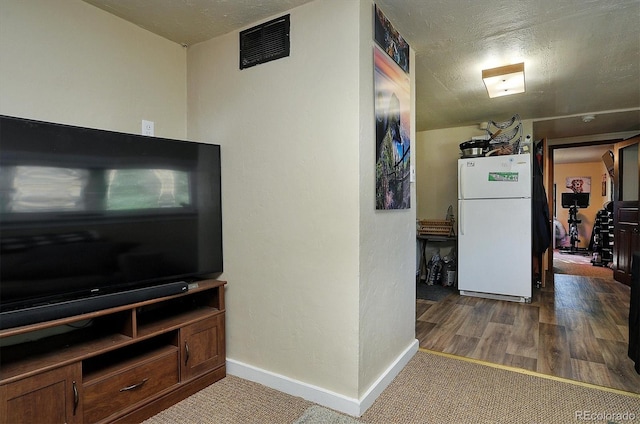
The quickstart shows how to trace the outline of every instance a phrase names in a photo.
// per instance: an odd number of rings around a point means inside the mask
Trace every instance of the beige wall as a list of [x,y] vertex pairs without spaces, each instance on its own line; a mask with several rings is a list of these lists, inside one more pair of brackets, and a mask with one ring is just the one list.
[[573,191],[566,187],[566,181],[568,177],[591,177],[591,190],[589,207],[585,209],[579,209],[577,218],[583,221],[578,225],[579,239],[578,247],[588,248],[596,215],[599,210],[603,208],[604,203],[608,201],[610,194],[610,185],[607,186],[607,195],[602,196],[602,184],[603,176],[608,176],[606,168],[602,162],[596,162],[592,163],[554,164],[554,183],[556,187],[556,217],[563,226],[568,235],[569,230],[568,217],[568,209],[562,208],[561,201],[561,193],[569,193]]
[[155,135],[173,138],[184,138],[186,134],[186,51],[179,45],[162,38],[79,0],[3,0],[0,4],[0,114],[140,134],[142,119],[155,121]]
[[[242,70],[238,70],[238,33],[234,32],[190,47],[188,54],[188,82],[189,136],[221,144],[223,193],[223,225],[225,260],[224,278],[230,282],[227,292],[227,356],[235,361],[355,397],[358,387],[358,144],[358,70],[351,58],[358,55],[357,26],[346,26],[347,21],[357,19],[357,7],[318,8],[319,3],[291,10],[291,57]],[[341,47],[328,54],[324,41],[332,41]],[[333,30],[327,34],[321,23],[331,21]],[[332,61],[342,66],[328,66]]]
[[[415,183],[411,183],[411,208],[406,210],[375,211],[375,145],[372,141],[375,137],[373,70],[373,54],[372,27],[373,3],[369,0],[360,1],[359,114],[359,197],[359,306],[359,396],[363,397],[368,389],[373,388],[376,380],[415,341],[415,270],[416,266],[415,243],[416,198]],[[413,50],[410,57],[411,113],[411,150],[416,144],[415,122],[415,58]],[[411,165],[415,165],[415,154],[412,152]]]
[[190,47],[188,54],[188,83],[189,137],[214,141],[222,145],[222,162],[225,269],[223,277],[228,280],[228,356],[238,368],[254,367],[303,384],[319,387],[350,403],[358,403],[375,382],[415,339],[415,298],[414,275],[415,208],[403,211],[376,212],[374,199],[375,123],[373,114],[372,3],[367,1],[322,0],[291,10],[291,57],[239,71],[237,31]]

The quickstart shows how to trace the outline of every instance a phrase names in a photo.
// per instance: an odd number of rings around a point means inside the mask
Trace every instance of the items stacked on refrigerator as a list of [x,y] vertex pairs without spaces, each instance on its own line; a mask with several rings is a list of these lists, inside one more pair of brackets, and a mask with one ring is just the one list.
[[521,153],[528,153],[530,150],[530,145],[524,144],[521,146],[523,130],[522,121],[517,113],[512,118],[506,121],[498,122],[492,120],[488,121],[486,131],[487,135],[472,137],[472,139],[464,142],[459,145],[462,158],[478,157],[496,155],[505,155]]

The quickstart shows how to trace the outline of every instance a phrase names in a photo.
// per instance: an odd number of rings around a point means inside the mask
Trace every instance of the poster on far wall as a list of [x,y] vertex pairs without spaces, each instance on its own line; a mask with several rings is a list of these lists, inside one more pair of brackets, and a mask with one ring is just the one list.
[[591,177],[566,177],[566,186],[571,192],[576,193],[591,193]]
[[374,46],[374,78],[375,100],[376,134],[376,209],[410,209],[410,114],[411,110],[410,95],[410,79],[379,47]]
[[387,54],[407,73],[409,72],[409,60],[410,50],[408,44],[376,5],[374,12],[375,18],[374,35],[374,39]]

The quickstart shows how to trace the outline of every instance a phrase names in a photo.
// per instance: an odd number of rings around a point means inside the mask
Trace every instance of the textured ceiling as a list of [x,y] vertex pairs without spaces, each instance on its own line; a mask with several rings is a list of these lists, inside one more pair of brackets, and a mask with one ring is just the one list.
[[[465,125],[489,119],[498,121],[515,113],[529,119],[572,115],[591,112],[636,108],[640,107],[640,2],[636,0],[603,1],[593,0],[480,1],[420,0],[378,0],[390,18],[403,24],[403,34],[416,50],[416,70],[418,127],[422,129]],[[482,69],[525,61],[526,93],[489,100],[480,77]],[[640,112],[635,115],[639,122]]]
[[[534,136],[553,139],[607,133],[640,131],[640,0],[545,0],[525,1],[483,0],[377,0],[377,4],[415,50],[417,131],[471,125],[490,120],[505,121],[517,113],[521,119],[534,119]],[[83,0],[177,43],[189,45],[238,29],[309,2],[303,0]],[[481,69],[525,61],[526,93],[489,99],[481,79]],[[582,123],[580,115],[596,113],[596,119],[588,124]]]
[[230,32],[249,25],[258,21],[309,2],[313,0],[83,0],[89,3],[181,45],[192,45]]

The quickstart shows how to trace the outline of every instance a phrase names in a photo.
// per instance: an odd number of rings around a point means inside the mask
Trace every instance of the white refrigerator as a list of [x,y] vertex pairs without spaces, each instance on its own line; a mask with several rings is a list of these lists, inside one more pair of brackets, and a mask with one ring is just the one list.
[[532,185],[531,158],[529,154],[467,158],[458,160],[458,288],[461,295],[507,300],[527,303],[531,302],[532,286],[532,237],[531,222],[532,208],[531,201]]

